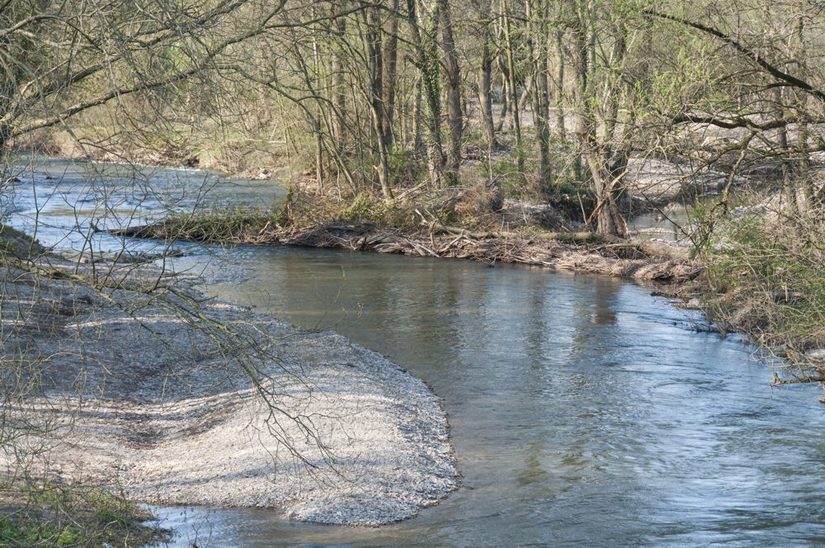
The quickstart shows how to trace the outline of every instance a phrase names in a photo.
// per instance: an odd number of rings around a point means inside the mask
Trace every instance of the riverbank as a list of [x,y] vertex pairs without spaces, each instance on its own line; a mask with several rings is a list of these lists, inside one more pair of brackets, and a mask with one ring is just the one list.
[[[118,236],[220,243],[309,247],[481,261],[491,267],[504,262],[582,273],[600,274],[632,280],[660,295],[679,299],[684,306],[702,309],[720,333],[742,332],[776,356],[776,383],[822,381],[825,364],[822,360],[825,335],[819,327],[824,302],[821,277],[815,265],[822,260],[814,239],[801,240],[793,234],[821,232],[821,224],[813,216],[808,227],[791,232],[770,222],[773,217],[749,206],[728,217],[708,220],[706,225],[696,224],[697,233],[680,240],[607,237],[584,231],[561,211],[565,204],[539,206],[504,202],[497,212],[490,211],[488,197],[473,195],[475,216],[455,214],[462,208],[463,190],[456,193],[450,211],[434,213],[431,208],[403,202],[386,204],[361,196],[346,207],[299,193],[277,211],[253,210],[222,211],[172,217],[154,225],[133,227],[112,231]],[[507,230],[512,219],[524,218],[522,225]],[[441,219],[453,219],[454,225],[445,224]],[[549,223],[553,230],[538,225]]]
[[61,259],[45,258],[32,269],[5,264],[1,269],[5,358],[19,357],[17,405],[7,411],[16,457],[9,450],[1,457],[3,469],[12,473],[24,465],[29,474],[59,478],[68,484],[103,487],[123,494],[128,500],[158,504],[273,507],[298,520],[329,524],[376,525],[406,519],[447,496],[458,484],[445,414],[429,388],[381,356],[332,333],[306,333],[270,317],[227,304],[204,300],[187,282],[164,277],[149,269],[111,265],[107,275],[90,284]]
[[569,272],[604,275],[632,280],[657,294],[678,299],[686,306],[700,308],[699,300],[706,292],[701,279],[707,265],[691,256],[689,248],[672,242],[607,237],[588,232],[556,232],[529,227],[512,231],[484,231],[444,225],[436,221],[422,223],[424,227],[407,224],[396,226],[382,226],[376,223],[343,220],[310,224],[278,223],[277,214],[256,210],[230,211],[172,217],[158,223],[111,230],[115,236],[176,241],[191,241],[235,245],[270,245],[395,254],[416,257],[474,260],[493,268],[496,264],[516,264]]
[[690,297],[697,293],[688,285],[704,271],[701,263],[691,258],[687,248],[661,241],[628,240],[601,236],[587,232],[558,232],[531,230],[513,231],[479,231],[433,223],[422,229],[383,227],[371,222],[334,222],[299,226],[291,225],[281,226],[265,213],[255,211],[235,212],[225,215],[217,214],[176,217],[156,224],[111,230],[112,234],[124,237],[149,238],[169,241],[183,240],[230,244],[265,245],[342,249],[352,251],[400,254],[410,256],[476,260],[493,267],[498,263],[510,263],[583,273],[600,274],[630,279],[643,284],[655,284],[659,291],[674,296]]

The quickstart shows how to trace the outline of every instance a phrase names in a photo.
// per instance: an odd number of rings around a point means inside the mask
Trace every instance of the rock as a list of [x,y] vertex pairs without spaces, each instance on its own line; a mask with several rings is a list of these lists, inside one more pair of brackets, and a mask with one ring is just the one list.
[[825,348],[820,348],[807,351],[805,355],[810,361],[815,362],[825,362]]

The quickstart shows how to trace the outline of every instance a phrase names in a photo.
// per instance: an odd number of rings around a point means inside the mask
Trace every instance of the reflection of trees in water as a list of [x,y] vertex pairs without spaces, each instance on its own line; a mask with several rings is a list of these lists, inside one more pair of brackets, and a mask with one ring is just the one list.
[[616,291],[615,284],[610,284],[609,289],[606,283],[598,283],[595,284],[595,312],[592,317],[593,323],[601,325],[611,325],[616,323],[615,303]]
[[463,335],[460,325],[464,320],[463,310],[474,307],[473,301],[481,299],[462,265],[434,264],[430,261],[373,255],[362,255],[314,250],[280,250],[264,261],[258,261],[256,278],[243,301],[255,300],[255,293],[267,293],[272,295],[272,311],[286,314],[306,328],[332,329],[354,338],[366,346],[395,358],[413,356],[416,362],[438,363],[452,358],[456,345]]

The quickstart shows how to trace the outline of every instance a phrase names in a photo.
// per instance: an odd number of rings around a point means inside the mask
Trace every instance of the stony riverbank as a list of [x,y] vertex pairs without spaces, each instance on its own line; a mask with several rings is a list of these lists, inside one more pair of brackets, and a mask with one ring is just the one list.
[[181,290],[182,281],[157,278],[155,272],[114,268],[93,286],[69,271],[62,261],[52,258],[33,269],[5,266],[0,271],[4,359],[18,363],[15,396],[16,405],[5,410],[15,452],[6,451],[1,463],[8,473],[21,468],[78,485],[99,485],[122,493],[130,500],[163,504],[274,507],[297,520],[352,525],[376,525],[409,518],[423,508],[437,503],[456,487],[458,478],[449,442],[447,420],[436,396],[422,383],[382,357],[335,334],[302,332],[279,320],[227,304],[204,300],[192,289]]

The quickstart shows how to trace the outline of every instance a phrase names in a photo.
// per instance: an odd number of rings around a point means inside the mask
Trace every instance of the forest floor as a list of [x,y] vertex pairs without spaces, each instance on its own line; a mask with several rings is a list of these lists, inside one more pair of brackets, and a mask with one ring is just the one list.
[[[4,394],[15,403],[4,407],[6,443],[0,462],[7,476],[49,478],[66,485],[102,487],[131,501],[164,504],[276,507],[292,519],[333,524],[376,525],[410,518],[422,508],[437,503],[458,486],[458,477],[448,437],[448,423],[439,401],[424,384],[381,356],[330,332],[306,333],[271,317],[203,298],[186,281],[160,278],[151,269],[113,269],[109,277],[91,284],[84,272],[77,274],[60,258],[46,256],[26,267],[7,261],[0,269],[3,360],[16,367]],[[13,517],[20,509],[11,505],[2,512]]]

